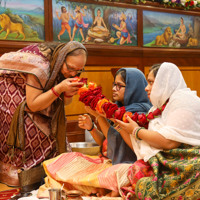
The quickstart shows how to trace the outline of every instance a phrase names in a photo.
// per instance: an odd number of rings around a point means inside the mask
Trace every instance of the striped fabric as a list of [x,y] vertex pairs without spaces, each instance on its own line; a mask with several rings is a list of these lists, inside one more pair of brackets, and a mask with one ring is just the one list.
[[45,161],[43,164],[48,177],[49,177],[47,181],[49,186],[55,181],[63,185],[65,190],[76,189],[82,191],[84,195],[90,195],[94,189],[103,188],[114,191],[120,191],[120,187],[121,188],[130,184],[128,177],[128,170],[132,164],[122,164],[112,165],[111,160],[103,158],[96,156],[88,156],[78,152],[72,152],[70,153],[65,153],[53,159]]

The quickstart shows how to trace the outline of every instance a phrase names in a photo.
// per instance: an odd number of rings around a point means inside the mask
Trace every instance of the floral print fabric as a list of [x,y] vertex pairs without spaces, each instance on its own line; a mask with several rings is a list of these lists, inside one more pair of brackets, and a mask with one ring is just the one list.
[[150,200],[163,199],[174,199],[180,200],[185,199],[196,200],[200,198],[200,146],[193,147],[189,145],[182,145],[178,148],[166,151],[162,151],[158,153],[148,161],[152,168],[154,172],[154,176],[146,177],[142,178],[137,182],[135,190],[136,196],[140,199]]

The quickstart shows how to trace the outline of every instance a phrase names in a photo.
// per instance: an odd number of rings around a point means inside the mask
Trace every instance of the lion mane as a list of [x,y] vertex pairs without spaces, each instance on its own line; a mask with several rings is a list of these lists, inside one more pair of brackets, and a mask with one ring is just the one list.
[[2,39],[6,39],[10,33],[16,32],[17,34],[16,38],[18,38],[21,33],[23,35],[23,39],[22,40],[26,39],[25,38],[24,29],[22,24],[20,23],[13,23],[10,18],[7,14],[0,14],[0,25],[2,29],[0,30],[0,34],[4,31],[6,31],[6,34],[4,38]]
[[155,41],[155,45],[159,46],[164,45],[168,45],[169,42],[171,37],[172,37],[172,32],[170,27],[167,27],[164,32],[163,34],[159,35],[157,35]]

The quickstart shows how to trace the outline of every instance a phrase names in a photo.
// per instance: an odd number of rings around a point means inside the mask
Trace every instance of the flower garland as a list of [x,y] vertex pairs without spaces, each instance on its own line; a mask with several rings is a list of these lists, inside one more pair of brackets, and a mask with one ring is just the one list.
[[192,9],[200,7],[200,1],[198,0],[163,0],[160,2],[168,6],[177,7],[175,6],[180,7],[184,7],[185,11],[186,10]]
[[[182,7],[186,10],[188,10],[198,8],[200,7],[200,0],[146,0],[148,1],[144,0],[108,0],[106,1],[119,2],[124,3],[137,4],[141,3],[146,4],[148,2],[157,2],[161,4],[165,4],[163,5],[168,6],[175,8],[173,7]],[[103,0],[105,1],[107,0]]]
[[77,77],[76,79],[78,79],[76,81],[85,83],[83,87],[79,88],[78,93],[80,95],[79,100],[87,106],[90,106],[90,108],[99,112],[99,113],[103,113],[104,110],[106,115],[108,119],[112,118],[121,120],[127,123],[128,122],[127,117],[128,116],[134,121],[138,123],[138,125],[143,127],[148,128],[149,121],[155,118],[161,114],[165,108],[167,103],[167,102],[160,108],[158,108],[152,112],[151,112],[147,114],[141,113],[143,114],[134,113],[126,111],[125,106],[119,107],[114,103],[107,99],[102,93],[102,88],[95,83],[90,81],[87,85],[87,78],[81,78]]

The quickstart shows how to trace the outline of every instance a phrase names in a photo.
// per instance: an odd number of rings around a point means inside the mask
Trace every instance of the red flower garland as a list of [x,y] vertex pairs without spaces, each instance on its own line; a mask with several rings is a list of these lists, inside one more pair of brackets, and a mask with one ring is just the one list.
[[165,108],[167,102],[160,108],[158,108],[152,112],[151,112],[147,114],[141,113],[143,114],[138,114],[137,112],[133,114],[131,112],[127,112],[124,106],[122,107],[118,107],[116,103],[111,102],[107,99],[105,97],[102,93],[102,88],[96,84],[92,82],[87,83],[87,78],[81,78],[83,79],[78,78],[77,81],[80,82],[84,82],[84,86],[79,89],[78,94],[80,95],[79,100],[79,101],[83,102],[86,106],[90,106],[92,108],[91,109],[99,111],[101,113],[102,109],[104,110],[108,119],[112,118],[121,120],[128,123],[127,116],[131,117],[132,120],[138,123],[138,125],[147,128],[150,120],[154,119],[155,118],[160,115]]

